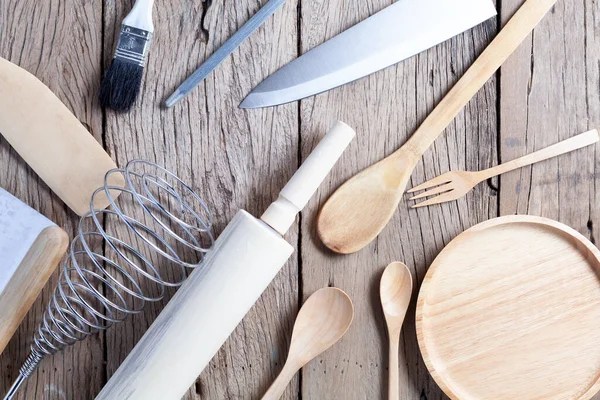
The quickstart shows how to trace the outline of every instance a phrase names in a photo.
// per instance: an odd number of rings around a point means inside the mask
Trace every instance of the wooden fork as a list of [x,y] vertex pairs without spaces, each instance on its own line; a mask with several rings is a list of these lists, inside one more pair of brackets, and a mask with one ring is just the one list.
[[407,191],[409,193],[425,190],[426,191],[409,199],[415,200],[431,196],[438,195],[437,196],[413,205],[412,208],[417,208],[459,199],[479,183],[495,176],[538,162],[585,147],[600,141],[600,137],[597,130],[595,129],[581,134],[541,150],[503,164],[498,166],[481,171],[469,172],[471,171],[451,171],[441,175],[426,182]]

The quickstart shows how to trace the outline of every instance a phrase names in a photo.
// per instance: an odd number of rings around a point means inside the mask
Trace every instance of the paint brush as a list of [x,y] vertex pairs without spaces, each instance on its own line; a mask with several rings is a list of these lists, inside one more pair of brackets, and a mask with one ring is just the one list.
[[139,93],[144,69],[154,30],[152,19],[152,11],[154,0],[136,0],[132,10],[123,21],[117,46],[111,66],[107,70],[101,84],[99,95],[101,105],[119,112],[125,112],[130,110]]

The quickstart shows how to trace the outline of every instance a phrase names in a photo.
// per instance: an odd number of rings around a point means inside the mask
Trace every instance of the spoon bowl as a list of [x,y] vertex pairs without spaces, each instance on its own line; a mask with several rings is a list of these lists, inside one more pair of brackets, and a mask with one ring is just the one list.
[[405,316],[410,302],[413,287],[412,282],[412,276],[408,268],[405,264],[399,262],[395,262],[388,265],[382,276],[380,286],[380,297],[388,329],[389,343],[389,364],[388,397],[391,400],[395,400],[399,399],[399,383],[398,358],[400,334]]
[[317,231],[324,244],[333,251],[342,254],[352,254],[373,241],[393,216],[403,195],[410,177],[420,157],[400,149],[389,157],[366,169],[349,180],[338,189],[326,202],[320,212],[317,222]]
[[399,319],[403,320],[410,302],[412,291],[412,277],[411,273],[406,265],[400,262],[395,262],[388,265],[382,276],[380,286],[380,296],[385,316],[387,321],[395,320]]
[[345,334],[352,322],[354,314],[352,302],[346,293],[339,289],[327,287],[319,290],[309,297],[300,310],[294,325],[288,358],[280,374],[264,396],[262,400],[274,400],[280,398],[289,382],[298,371],[310,361],[333,345]]

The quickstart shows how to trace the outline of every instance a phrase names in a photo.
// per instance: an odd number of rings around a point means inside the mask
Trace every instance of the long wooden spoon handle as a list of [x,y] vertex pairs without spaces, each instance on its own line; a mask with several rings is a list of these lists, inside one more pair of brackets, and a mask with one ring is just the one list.
[[420,157],[453,120],[460,111],[518,47],[553,6],[557,0],[527,0],[521,7],[497,36],[433,111],[402,149],[408,150]]
[[276,400],[280,399],[289,383],[297,372],[298,372],[298,368],[287,362],[279,375],[262,398],[262,400]]
[[591,145],[600,141],[600,137],[597,130],[594,129],[558,143],[541,150],[489,169],[482,171],[482,175],[487,179],[507,172],[551,158]]
[[388,400],[399,400],[399,366],[398,362],[399,356],[398,357],[399,349],[399,335],[392,336],[390,332],[389,349],[389,361],[388,365],[389,369],[388,388]]

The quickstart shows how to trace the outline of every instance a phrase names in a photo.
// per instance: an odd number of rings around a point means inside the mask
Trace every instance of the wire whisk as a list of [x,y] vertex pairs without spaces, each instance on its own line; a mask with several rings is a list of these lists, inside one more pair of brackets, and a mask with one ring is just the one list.
[[[18,376],[4,400],[12,399],[20,386],[35,370],[44,356],[53,354],[134,314],[142,312],[146,303],[159,301],[164,298],[167,288],[180,286],[186,278],[190,268],[196,267],[215,241],[212,232],[212,216],[205,202],[186,184],[174,174],[154,163],[137,160],[128,163],[124,169],[113,169],[106,174],[103,186],[95,191],[90,202],[90,211],[79,220],[77,235],[71,243],[69,253],[62,267],[57,286],[34,335],[29,355],[20,370]],[[93,203],[102,196],[108,198],[110,205],[107,209],[96,210]],[[125,183],[122,187],[111,185],[115,174],[121,174]]]

